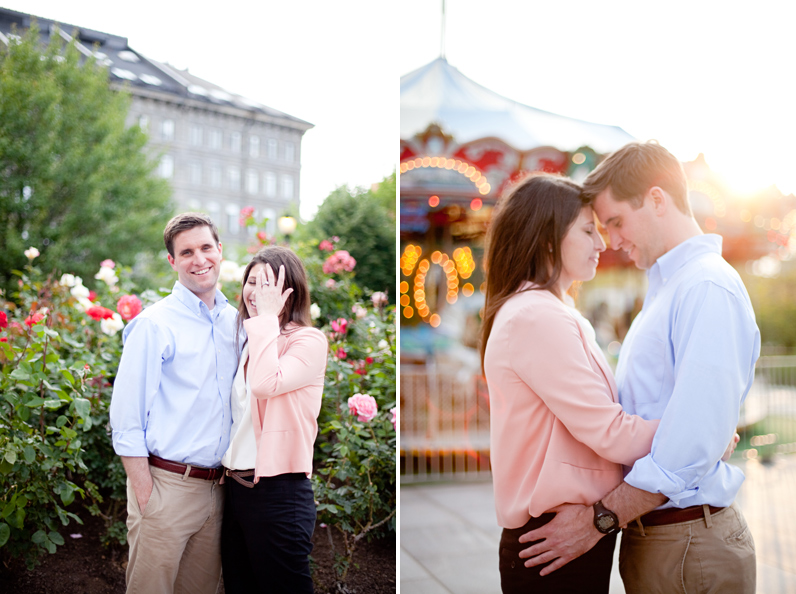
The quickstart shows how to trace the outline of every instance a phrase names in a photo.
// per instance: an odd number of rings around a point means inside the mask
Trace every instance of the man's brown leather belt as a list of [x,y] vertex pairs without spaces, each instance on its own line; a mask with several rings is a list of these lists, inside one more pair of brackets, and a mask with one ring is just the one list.
[[[640,521],[643,526],[660,526],[691,521],[702,518],[704,514],[703,506],[693,506],[686,508],[669,508],[661,510],[656,510],[641,516]],[[710,514],[714,514],[724,509],[724,507],[717,507],[709,506]]]
[[[184,475],[189,465],[171,461],[150,454],[149,459],[149,464],[157,468]],[[188,477],[206,480],[213,480],[220,479],[223,474],[223,467],[211,468],[191,466]]]

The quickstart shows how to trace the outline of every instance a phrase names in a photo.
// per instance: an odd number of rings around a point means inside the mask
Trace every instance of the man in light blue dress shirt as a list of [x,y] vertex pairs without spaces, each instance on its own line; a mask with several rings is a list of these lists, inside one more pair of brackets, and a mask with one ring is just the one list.
[[623,249],[639,268],[646,269],[649,285],[643,308],[633,322],[621,349],[616,375],[620,403],[627,412],[648,419],[661,419],[650,454],[638,460],[626,473],[625,481],[593,506],[566,506],[551,523],[522,537],[522,542],[547,539],[523,552],[529,566],[556,560],[541,573],[549,573],[590,549],[603,536],[624,527],[620,555],[620,570],[627,593],[710,592],[755,593],[755,553],[753,540],[740,509],[733,502],[745,477],[740,469],[725,462],[733,448],[739,410],[753,382],[755,365],[760,351],[760,338],[749,296],[738,274],[721,256],[722,237],[703,234],[690,210],[685,173],[675,157],[655,142],[629,144],[607,158],[584,182],[584,193],[610,236],[612,249]]
[[219,485],[221,459],[229,445],[231,422],[230,393],[237,362],[234,339],[236,311],[217,288],[222,251],[215,225],[204,214],[186,213],[173,218],[163,231],[170,264],[179,276],[171,294],[140,313],[123,331],[124,348],[114,387],[110,411],[114,451],[121,456],[128,478],[128,540],[130,547],[127,575],[127,592],[200,592],[215,593],[220,579],[220,534],[224,491]]

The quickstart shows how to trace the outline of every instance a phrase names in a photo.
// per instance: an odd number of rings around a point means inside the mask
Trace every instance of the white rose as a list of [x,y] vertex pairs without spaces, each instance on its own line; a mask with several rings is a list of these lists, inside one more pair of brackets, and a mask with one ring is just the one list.
[[76,283],[76,279],[74,275],[70,274],[63,274],[59,282],[60,286],[70,287],[74,287]]
[[95,306],[99,306],[99,303],[93,303],[86,297],[77,297],[78,303],[76,307],[83,310],[84,312],[88,309]]
[[319,306],[315,303],[312,303],[310,309],[311,318],[314,320],[319,318],[321,314],[321,310]]
[[24,251],[24,255],[31,261],[40,255],[40,253],[38,249],[34,247],[30,247],[30,248]]
[[387,341],[382,339],[382,340],[379,341],[378,345],[377,345],[380,350],[383,350],[389,348],[389,345]]
[[219,270],[219,277],[222,282],[238,282],[239,268],[238,264],[231,260],[222,260]]
[[112,318],[108,319],[103,319],[100,324],[102,332],[110,336],[114,335],[120,330],[124,327],[124,323],[121,317],[118,313],[114,313]]
[[77,299],[84,298],[88,299],[89,295],[89,291],[86,287],[82,285],[82,280],[79,284],[77,278],[74,286],[70,291],[73,296],[79,298]]
[[99,272],[95,275],[95,279],[104,281],[108,286],[112,286],[116,284],[119,280],[114,271],[113,268],[102,266]]

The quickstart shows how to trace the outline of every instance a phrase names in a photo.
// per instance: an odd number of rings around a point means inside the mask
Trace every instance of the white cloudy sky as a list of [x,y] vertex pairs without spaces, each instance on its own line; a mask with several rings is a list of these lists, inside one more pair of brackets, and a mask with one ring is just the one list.
[[[710,164],[740,193],[775,184],[785,193],[796,192],[796,102],[793,61],[796,50],[792,26],[796,8],[780,0],[759,0],[753,3],[730,0],[672,0],[653,2],[631,0],[519,2],[512,0],[446,0],[446,56],[450,64],[475,81],[507,97],[535,107],[586,120],[620,126],[641,140],[656,138],[682,160],[692,160],[702,151]],[[401,40],[399,67],[402,76],[440,55],[441,0],[403,0],[396,11]]]
[[398,151],[399,74],[395,60],[384,58],[399,43],[389,3],[366,0],[344,0],[337,2],[321,0],[242,0],[177,2],[166,0],[137,0],[125,3],[94,0],[0,0],[2,7],[126,37],[131,47],[147,56],[185,69],[230,91],[244,95],[316,125],[303,137],[300,193],[302,218],[310,218],[324,198],[340,184],[367,187],[393,172]]

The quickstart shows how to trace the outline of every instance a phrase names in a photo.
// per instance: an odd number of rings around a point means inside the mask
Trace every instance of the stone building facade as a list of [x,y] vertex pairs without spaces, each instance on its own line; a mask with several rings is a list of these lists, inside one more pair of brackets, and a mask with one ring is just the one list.
[[242,245],[248,242],[248,233],[238,225],[241,207],[254,206],[256,218],[269,217],[266,232],[275,234],[277,218],[286,212],[298,212],[302,137],[312,124],[221,88],[190,73],[150,59],[129,47],[127,38],[66,24],[60,25],[48,19],[0,8],[0,43],[8,44],[30,27],[32,19],[37,20],[43,43],[48,43],[50,36],[59,35],[67,42],[76,37],[78,50],[87,58],[91,56],[108,68],[111,87],[128,90],[133,98],[126,124],[140,126],[149,136],[148,148],[159,162],[157,174],[170,181],[177,212],[198,211],[208,213],[218,225],[222,241],[229,245]]

